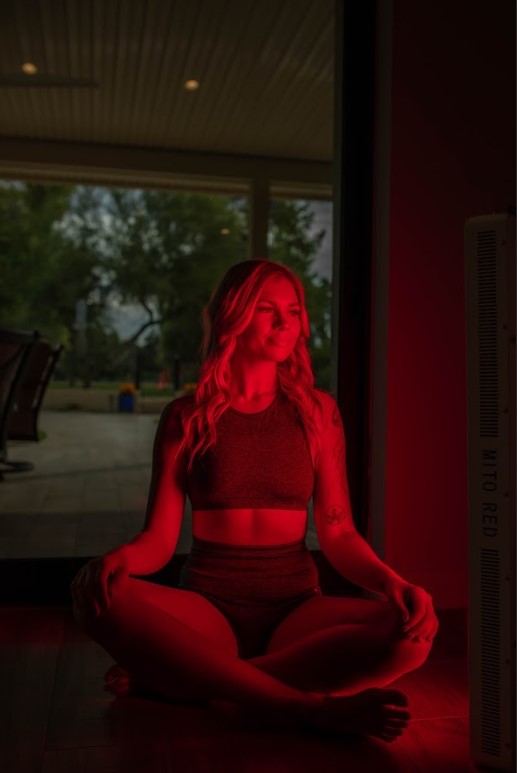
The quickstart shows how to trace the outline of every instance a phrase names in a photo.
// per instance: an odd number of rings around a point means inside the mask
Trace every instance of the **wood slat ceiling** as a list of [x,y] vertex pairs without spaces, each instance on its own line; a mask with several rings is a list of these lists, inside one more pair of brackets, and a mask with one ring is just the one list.
[[[98,82],[98,88],[41,88],[28,85],[22,88],[0,86],[0,138],[47,140],[173,150],[320,161],[332,160],[334,37],[334,0],[2,0],[0,7],[0,75],[19,73],[24,61],[36,64],[40,73],[90,78]],[[201,87],[192,93],[183,88],[187,79],[198,79]]]

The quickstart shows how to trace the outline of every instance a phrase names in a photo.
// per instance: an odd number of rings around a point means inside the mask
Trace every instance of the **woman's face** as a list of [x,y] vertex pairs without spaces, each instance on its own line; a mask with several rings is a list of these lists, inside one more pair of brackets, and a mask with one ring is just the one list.
[[301,309],[295,289],[289,280],[283,277],[272,276],[266,281],[259,295],[253,316],[248,326],[237,338],[237,348],[248,355],[253,354],[260,358],[280,362],[288,358],[294,348],[301,330]]

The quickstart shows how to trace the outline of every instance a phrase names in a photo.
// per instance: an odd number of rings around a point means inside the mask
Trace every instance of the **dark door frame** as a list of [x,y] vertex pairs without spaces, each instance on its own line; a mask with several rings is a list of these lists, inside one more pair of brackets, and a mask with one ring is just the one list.
[[346,464],[352,510],[357,530],[366,538],[368,530],[370,450],[370,410],[373,252],[372,247],[373,215],[373,181],[376,28],[376,2],[357,3],[346,0],[335,0],[334,192],[334,241],[332,358],[334,369],[334,390],[345,429],[347,452]]

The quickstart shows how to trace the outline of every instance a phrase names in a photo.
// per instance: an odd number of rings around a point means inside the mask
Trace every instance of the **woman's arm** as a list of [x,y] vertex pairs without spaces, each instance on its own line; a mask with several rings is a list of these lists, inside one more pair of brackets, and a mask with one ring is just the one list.
[[110,554],[115,553],[125,561],[128,574],[141,575],[150,574],[162,568],[171,558],[176,547],[184,514],[186,491],[186,463],[184,459],[175,460],[175,454],[182,437],[180,414],[182,397],[167,404],[162,413],[154,441],[152,474],[144,528],[137,536],[128,543],[115,549]]
[[365,589],[387,598],[386,590],[387,584],[394,579],[401,583],[407,582],[380,560],[368,543],[360,534],[354,531],[345,536],[340,535],[323,551],[330,562],[339,573],[353,583]]
[[324,394],[325,408],[321,439],[321,447],[316,461],[314,499],[314,519],[320,547],[329,561],[340,574],[353,583],[375,593],[383,595],[386,582],[393,579],[403,580],[379,559],[369,545],[356,530],[352,515],[346,471],[346,442],[341,416],[336,402],[331,395]]
[[378,558],[370,546],[355,529],[351,510],[346,471],[346,448],[344,431],[338,407],[332,395],[325,395],[326,406],[321,447],[316,463],[316,478],[314,496],[314,516],[320,547],[330,562],[340,574],[355,584],[384,597],[385,601],[392,602],[399,608],[406,625],[404,629],[408,638],[434,638],[439,626],[433,607],[431,595],[427,591],[404,580]]

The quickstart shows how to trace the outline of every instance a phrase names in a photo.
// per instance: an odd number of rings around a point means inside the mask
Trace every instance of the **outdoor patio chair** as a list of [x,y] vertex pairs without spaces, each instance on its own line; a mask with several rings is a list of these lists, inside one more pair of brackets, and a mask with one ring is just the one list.
[[63,344],[53,345],[42,339],[33,347],[17,391],[17,395],[9,417],[7,436],[9,440],[16,440],[39,441],[38,430],[37,426],[39,413],[47,387],[63,348]]
[[13,406],[17,398],[17,391],[28,363],[30,355],[41,335],[36,331],[31,333],[12,330],[0,329],[0,480],[3,480],[3,472],[19,472],[33,469],[33,465],[28,462],[7,460],[7,438],[9,419]]

